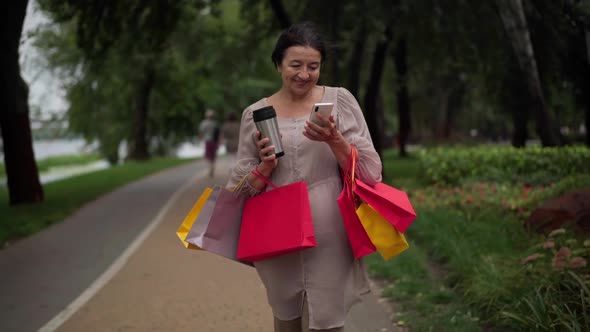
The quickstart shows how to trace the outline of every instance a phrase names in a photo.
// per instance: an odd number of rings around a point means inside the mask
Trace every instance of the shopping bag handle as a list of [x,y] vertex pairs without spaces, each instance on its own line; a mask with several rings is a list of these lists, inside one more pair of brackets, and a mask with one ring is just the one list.
[[348,167],[343,176],[344,181],[346,181],[352,188],[354,185],[355,179],[356,173],[355,175],[357,165],[358,153],[356,147],[353,145],[351,145],[350,157],[348,163]]
[[252,174],[259,178],[260,179],[268,185],[269,185],[275,189],[278,187],[272,183],[269,178],[265,176],[261,173],[258,171],[257,166],[252,170]]

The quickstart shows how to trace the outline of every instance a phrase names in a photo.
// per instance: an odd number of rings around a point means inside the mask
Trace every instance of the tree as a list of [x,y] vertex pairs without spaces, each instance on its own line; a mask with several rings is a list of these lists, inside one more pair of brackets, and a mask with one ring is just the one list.
[[[114,49],[120,53],[134,58],[134,73],[128,78],[130,83],[135,87],[132,103],[135,110],[133,128],[129,138],[131,142],[129,155],[130,159],[141,160],[149,158],[147,120],[149,116],[150,98],[157,77],[155,68],[166,47],[166,42],[169,36],[174,30],[185,1],[171,0],[143,1],[138,0],[123,2],[114,0],[89,2],[48,0],[42,0],[41,4],[44,9],[49,12],[55,21],[63,23],[75,20],[77,27],[76,31],[78,47],[83,51],[85,64],[93,71],[99,70],[106,55]],[[204,3],[200,1],[194,1],[194,5],[204,7]]]
[[537,132],[541,139],[543,146],[555,146],[559,144],[557,136],[551,125],[550,111],[546,103],[536,61],[528,27],[524,11],[522,0],[496,0],[498,12],[505,29],[508,40],[509,39],[523,73],[523,78],[526,83],[530,100],[529,107],[535,118]]
[[3,46],[0,52],[0,129],[2,136],[10,205],[39,202],[44,199],[43,189],[39,181],[38,170],[34,156],[29,116],[28,95],[28,87],[20,75],[19,54],[19,47],[26,10],[28,4],[28,0],[3,1],[1,7],[4,17],[0,24],[0,42]]
[[383,110],[379,103],[381,83],[383,75],[386,53],[392,38],[392,28],[390,22],[384,29],[383,35],[376,45],[372,61],[370,75],[364,100],[365,116],[370,133],[371,133],[373,144],[378,154],[382,157],[384,124]]
[[397,41],[394,52],[394,61],[396,69],[397,81],[397,96],[398,126],[398,132],[397,139],[399,146],[399,155],[403,157],[407,156],[406,147],[411,129],[410,102],[408,88],[408,76],[407,53],[407,42],[405,36],[400,36]]

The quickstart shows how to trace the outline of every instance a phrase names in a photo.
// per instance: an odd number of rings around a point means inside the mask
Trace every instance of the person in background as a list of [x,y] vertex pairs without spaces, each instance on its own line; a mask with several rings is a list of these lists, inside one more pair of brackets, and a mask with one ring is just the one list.
[[209,176],[213,178],[215,171],[215,163],[216,159],[220,133],[220,129],[218,124],[215,118],[215,112],[212,110],[207,110],[205,113],[205,117],[203,121],[199,124],[199,136],[200,140],[204,141],[205,145],[205,158],[209,163]]
[[[279,187],[299,181],[305,181],[307,185],[317,246],[302,251],[291,253],[253,263],[266,289],[268,300],[274,316],[274,331],[279,332],[326,331],[344,331],[345,320],[351,306],[360,300],[360,295],[369,291],[368,282],[362,260],[354,259],[337,201],[343,187],[339,169],[347,169],[352,144],[358,149],[357,177],[370,186],[381,180],[382,163],[379,156],[375,150],[361,108],[352,94],[344,88],[317,85],[321,67],[326,57],[326,46],[311,24],[303,23],[291,26],[280,34],[271,57],[282,83],[280,89],[270,96],[263,98],[246,108],[242,114],[236,163],[233,167],[227,187],[232,188],[245,177],[242,193],[245,197],[254,196],[268,189],[258,173],[268,178]],[[253,122],[253,111],[271,105],[275,108],[285,154],[278,159],[273,152],[274,146],[264,146],[269,142],[269,138],[262,139]],[[323,127],[309,120],[313,104],[319,102],[330,102],[335,104],[330,117],[320,117]],[[275,222],[282,222],[280,214]]]
[[238,141],[239,137],[240,123],[235,112],[228,112],[225,117],[225,120],[221,128],[221,141],[225,146],[227,154],[233,159],[235,158],[235,155],[238,149]]

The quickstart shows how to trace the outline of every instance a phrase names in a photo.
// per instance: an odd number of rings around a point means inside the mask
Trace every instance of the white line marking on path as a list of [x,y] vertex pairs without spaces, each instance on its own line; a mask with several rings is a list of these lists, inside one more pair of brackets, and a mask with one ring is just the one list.
[[133,254],[162,221],[164,216],[168,211],[170,207],[182,193],[186,191],[200,177],[205,176],[208,170],[203,170],[186,183],[171,196],[158,214],[117,259],[111,264],[109,268],[92,283],[89,287],[52,319],[39,329],[38,332],[53,332],[69,319],[75,313],[85,304],[117,274],[125,265],[130,256]]

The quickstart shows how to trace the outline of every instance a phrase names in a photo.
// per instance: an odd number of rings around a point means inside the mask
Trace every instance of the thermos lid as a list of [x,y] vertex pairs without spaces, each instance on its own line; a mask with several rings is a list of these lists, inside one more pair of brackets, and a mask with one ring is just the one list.
[[257,122],[269,119],[276,117],[276,112],[273,106],[267,106],[253,111],[253,118],[254,122]]

